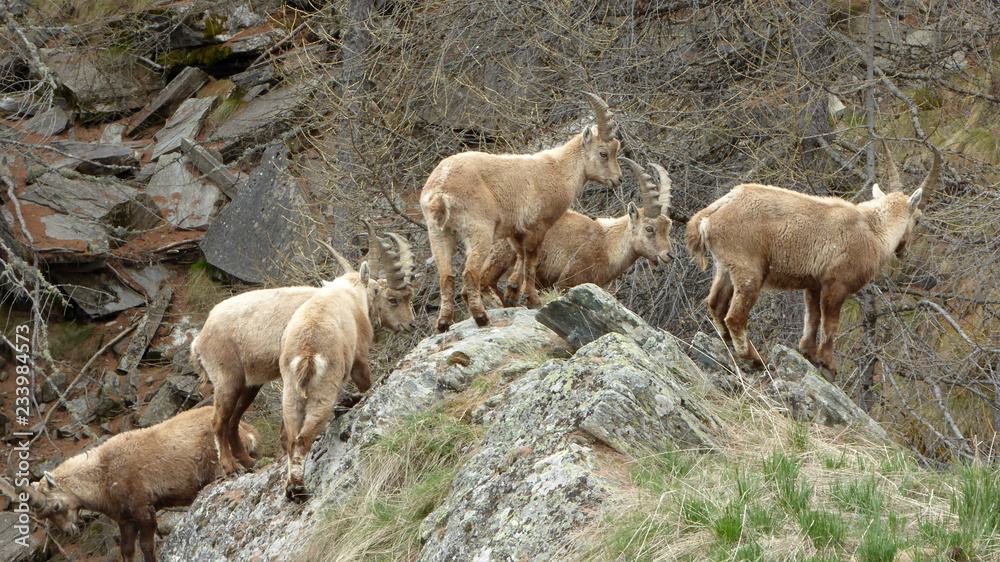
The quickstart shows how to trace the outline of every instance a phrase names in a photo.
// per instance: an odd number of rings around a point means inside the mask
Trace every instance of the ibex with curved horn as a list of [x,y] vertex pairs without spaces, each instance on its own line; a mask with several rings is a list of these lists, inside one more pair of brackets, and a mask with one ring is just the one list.
[[[38,517],[49,520],[67,535],[80,533],[80,509],[102,513],[119,524],[121,557],[126,562],[135,560],[135,545],[137,536],[144,562],[156,562],[154,542],[157,525],[156,511],[164,508],[190,505],[202,489],[220,476],[211,426],[212,408],[204,407],[180,413],[152,427],[132,430],[113,436],[104,443],[68,459],[45,475],[36,488],[16,480],[12,483],[0,477],[0,492],[33,509]],[[251,426],[243,422],[239,427],[239,437],[246,450],[254,451],[259,440],[259,433]]]
[[282,402],[282,434],[287,454],[287,473],[285,491],[287,499],[298,500],[306,499],[304,464],[315,437],[328,421],[336,405],[339,392],[349,375],[360,387],[369,385],[369,351],[374,333],[370,318],[369,266],[363,262],[358,272],[349,271],[317,291],[297,309],[288,322],[281,339],[279,363],[283,383]]
[[756,184],[741,184],[693,216],[686,228],[687,248],[703,269],[707,267],[706,250],[711,252],[715,260],[715,277],[706,301],[718,330],[726,340],[731,339],[739,357],[761,368],[765,362],[756,349],[750,346],[746,335],[747,317],[761,290],[802,290],[805,298],[804,330],[799,347],[807,358],[825,369],[825,376],[832,381],[837,374],[832,351],[843,301],[866,285],[894,253],[901,258],[930,195],[938,182],[942,159],[935,148],[933,165],[920,187],[908,196],[902,193],[903,186],[892,158],[886,150],[890,192],[884,194],[877,184],[872,186],[873,199],[857,205],[836,197],[816,197],[776,187]]
[[[253,401],[263,384],[280,378],[279,360],[282,334],[295,311],[320,289],[315,287],[287,287],[252,291],[229,298],[215,306],[191,346],[191,359],[197,369],[213,383],[215,411],[214,424],[222,468],[228,473],[238,471],[237,461],[247,468],[253,467],[253,460],[245,452],[236,437],[236,430],[243,414]],[[371,277],[367,284],[371,306],[367,309],[373,326],[381,324],[396,332],[411,331],[415,326],[411,307],[412,251],[402,237],[392,235],[399,248],[393,251],[387,242],[371,234],[369,254],[374,266],[369,265]],[[323,243],[347,274],[354,271],[351,263],[327,244]],[[359,378],[353,379],[360,392],[367,391],[371,381]],[[388,279],[374,279],[384,257],[388,260],[384,265]]]
[[[642,215],[634,203],[629,204],[627,214],[621,217],[594,219],[569,209],[549,230],[540,248],[537,275],[539,287],[571,287],[585,283],[606,286],[623,273],[641,257],[663,264],[673,257],[670,233],[672,223],[666,212],[670,204],[671,184],[668,172],[658,164],[651,164],[658,177],[658,185],[640,165],[628,158],[620,157],[631,169],[637,179],[643,204]],[[482,283],[502,298],[497,284],[504,272],[514,265],[517,255],[505,240],[495,241],[482,276]]]
[[616,158],[620,143],[615,134],[612,116],[607,104],[598,96],[584,92],[596,115],[597,125],[588,127],[561,146],[528,155],[495,155],[478,152],[466,152],[446,158],[432,171],[421,192],[420,205],[427,224],[431,250],[438,269],[441,291],[441,304],[436,329],[446,331],[453,321],[455,285],[452,257],[458,240],[464,240],[467,249],[462,291],[471,315],[480,327],[489,323],[480,292],[483,266],[495,239],[509,239],[517,253],[517,262],[505,295],[505,302],[516,303],[523,289],[527,295],[527,305],[536,307],[539,303],[535,280],[539,248],[548,231],[579,195],[588,181],[614,186],[622,182],[622,173]]

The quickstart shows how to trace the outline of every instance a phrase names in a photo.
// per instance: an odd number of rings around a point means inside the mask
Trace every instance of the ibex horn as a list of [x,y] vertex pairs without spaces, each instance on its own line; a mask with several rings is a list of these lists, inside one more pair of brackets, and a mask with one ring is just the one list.
[[903,190],[903,185],[899,175],[899,173],[893,158],[884,140],[883,139],[882,144],[886,159],[886,166],[888,177],[888,186],[890,191],[898,192]]
[[16,502],[20,501],[20,494],[24,493],[27,497],[27,504],[31,507],[37,510],[44,509],[47,503],[46,496],[31,486],[24,487],[22,486],[16,487],[5,477],[0,477],[0,492]]
[[382,259],[382,245],[378,239],[371,224],[366,219],[361,219],[366,227],[368,235],[368,244],[369,250],[367,260],[372,278],[376,279],[379,278]]
[[938,183],[940,175],[942,160],[940,153],[935,147],[931,147],[934,153],[934,157],[931,170],[925,178],[919,188],[924,189],[920,204],[917,206],[922,210],[926,207],[929,197],[930,192],[934,190]]
[[666,169],[657,163],[650,163],[650,166],[658,173],[659,195],[658,199],[661,206],[661,212],[663,212],[667,209],[669,209],[671,197],[671,190],[672,184],[671,179]]
[[658,197],[658,192],[655,184],[651,176],[637,163],[626,157],[620,157],[619,159],[625,162],[630,168],[637,179],[640,193],[643,203],[644,213],[647,218],[654,218],[660,215],[662,210]]
[[601,98],[595,94],[588,92],[582,92],[587,98],[591,104],[595,113],[598,127],[598,135],[601,140],[605,142],[612,140],[615,136],[613,114],[610,110],[608,104]]
[[354,272],[353,267],[347,259],[326,242],[322,240],[317,241],[330,252],[339,264],[345,274],[347,273]]
[[381,246],[381,251],[384,263],[387,283],[389,287],[395,290],[401,290],[406,288],[406,279],[401,258],[399,252],[391,248],[388,242],[382,238],[378,238],[378,242]]
[[413,254],[410,246],[404,237],[394,233],[389,232],[386,234],[395,241],[398,247],[398,253],[400,264],[401,273],[403,276],[403,285],[397,290],[401,290],[412,283],[413,277]]

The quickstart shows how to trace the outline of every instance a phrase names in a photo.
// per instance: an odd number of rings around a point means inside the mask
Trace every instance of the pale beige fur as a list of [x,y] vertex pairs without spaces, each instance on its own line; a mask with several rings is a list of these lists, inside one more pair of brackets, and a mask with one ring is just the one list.
[[350,273],[338,278],[317,292],[298,308],[289,321],[281,340],[280,370],[283,381],[282,407],[287,459],[286,497],[297,500],[306,497],[304,478],[304,464],[314,439],[330,418],[337,401],[339,391],[349,375],[355,380],[369,381],[369,349],[374,335],[368,314],[369,303],[367,287],[368,269],[364,263],[358,273]]
[[[213,420],[221,465],[227,474],[240,470],[240,465],[248,469],[253,466],[253,460],[242,448],[236,436],[236,430],[243,414],[254,400],[263,384],[280,378],[279,360],[281,337],[294,312],[320,289],[313,287],[288,287],[251,291],[229,298],[215,306],[191,346],[191,359],[196,369],[213,383],[215,415]],[[370,299],[373,304],[369,309],[372,326],[383,325],[395,332],[412,330],[415,326],[411,307],[412,287],[401,290],[391,288],[385,279],[370,279],[368,283]],[[335,256],[345,271],[352,270],[350,264],[334,251]],[[369,381],[355,379],[360,392],[368,391]]]
[[[138,538],[144,562],[155,562],[156,511],[164,508],[190,505],[202,488],[224,474],[220,469],[211,426],[212,407],[204,407],[180,413],[152,427],[124,432],[112,437],[99,446],[70,458],[45,475],[33,492],[31,501],[39,517],[47,518],[68,535],[80,533],[80,509],[102,513],[118,523],[120,528],[122,559],[126,562],[135,560],[135,543]],[[254,452],[260,436],[252,426],[242,423],[239,427],[239,437],[245,449]]]
[[[820,364],[831,381],[836,373],[833,355],[833,345],[844,300],[867,284],[894,253],[901,256],[910,240],[928,193],[936,183],[940,162],[935,152],[935,164],[923,185],[910,195],[896,191],[885,193],[874,184],[872,200],[856,204],[834,197],[816,197],[772,186],[753,184],[738,185],[725,195],[694,215],[687,225],[686,238],[688,249],[704,270],[707,265],[704,252],[710,251],[715,261],[715,278],[706,301],[718,330],[726,340],[731,339],[739,357],[761,367],[765,360],[749,343],[746,335],[747,317],[761,290],[802,290],[805,297],[804,331],[799,346],[807,358]],[[893,165],[890,169],[891,185],[899,186],[898,176]]]
[[[659,205],[654,206],[647,202],[643,209],[656,211],[643,214],[633,203],[628,206],[628,214],[615,218],[591,218],[569,209],[549,230],[540,247],[536,278],[539,288],[570,287],[590,282],[605,287],[621,275],[641,257],[662,265],[672,258],[672,244],[670,239],[671,219],[665,214],[670,202],[670,180],[665,170],[659,166],[660,185],[658,193]],[[497,283],[505,272],[514,265],[516,258],[513,248],[502,239],[494,243],[482,275],[482,285],[491,289],[502,299]],[[653,181],[639,168],[635,172],[641,184]]]
[[614,137],[607,105],[595,95],[591,100],[598,117],[598,125],[586,129],[561,146],[528,155],[495,155],[478,152],[466,152],[446,158],[431,172],[420,194],[420,204],[427,225],[431,250],[438,269],[442,300],[436,327],[440,331],[447,330],[453,320],[455,285],[452,258],[457,242],[462,239],[466,248],[462,294],[465,298],[471,315],[481,327],[489,323],[482,300],[480,275],[495,238],[509,239],[518,254],[516,266],[507,288],[506,302],[517,302],[523,289],[526,293],[528,306],[539,305],[535,279],[539,248],[547,232],[571,205],[588,181],[615,186],[623,180],[617,158],[620,141]]

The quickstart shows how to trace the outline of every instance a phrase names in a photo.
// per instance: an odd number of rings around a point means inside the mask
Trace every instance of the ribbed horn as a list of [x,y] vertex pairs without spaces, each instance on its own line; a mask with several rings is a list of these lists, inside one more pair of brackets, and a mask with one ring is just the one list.
[[413,276],[413,254],[410,245],[403,236],[390,232],[386,234],[395,241],[398,247],[398,252],[401,272],[403,276],[403,285],[400,290],[412,284]]
[[883,139],[882,143],[886,161],[886,169],[888,177],[888,186],[890,191],[899,192],[903,190],[903,185],[897,167],[885,141]]
[[19,502],[21,493],[25,494],[28,498],[27,502],[29,506],[37,510],[43,509],[47,504],[47,500],[44,494],[30,486],[25,487],[21,486],[17,487],[12,484],[6,477],[0,477],[0,492],[8,497],[15,502]]
[[379,278],[382,261],[382,250],[383,246],[378,239],[371,224],[366,219],[361,219],[367,229],[368,237],[368,244],[369,250],[367,258],[371,276],[374,280]]
[[922,210],[926,207],[930,193],[935,190],[939,181],[942,163],[942,159],[939,151],[935,147],[931,147],[934,153],[934,157],[931,170],[925,178],[919,188],[924,189],[922,196],[921,201],[918,207]]
[[353,267],[348,260],[329,244],[321,239],[317,241],[330,252],[336,260],[345,274],[347,273],[354,272]]
[[619,157],[619,160],[624,161],[630,168],[633,174],[637,179],[639,185],[639,189],[643,204],[644,213],[647,218],[655,218],[661,214],[662,209],[658,198],[659,194],[652,178],[639,164],[626,157]]
[[386,240],[378,238],[378,242],[381,246],[381,252],[383,259],[387,283],[389,287],[395,290],[401,290],[406,288],[406,281],[401,258],[400,253],[392,248]]
[[582,92],[591,104],[595,113],[598,129],[598,135],[601,140],[605,142],[612,140],[615,136],[615,124],[613,118],[613,114],[610,110],[608,104],[600,97],[595,94],[588,92]]
[[666,169],[657,163],[650,163],[650,166],[657,172],[658,178],[659,203],[661,207],[661,213],[668,209],[670,205],[672,184],[671,179]]

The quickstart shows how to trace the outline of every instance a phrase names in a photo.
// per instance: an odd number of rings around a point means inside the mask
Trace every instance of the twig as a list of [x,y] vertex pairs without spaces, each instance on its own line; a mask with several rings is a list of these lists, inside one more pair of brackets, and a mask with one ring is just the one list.
[[9,176],[9,171],[3,168],[0,172],[0,178],[6,185],[8,189],[7,193],[14,206],[16,214],[22,230],[29,243],[29,250],[32,256],[33,265],[37,267],[37,254],[34,248],[34,240],[26,224],[19,201],[14,192],[15,186],[12,180]]
[[[56,387],[56,391],[61,401],[66,402],[66,398],[70,392],[94,361],[108,349],[117,343],[136,328],[140,322],[135,322],[124,330],[99,350],[90,359],[81,369],[75,378],[67,387],[64,393],[60,393]],[[41,425],[43,429],[47,427],[52,415],[57,409],[53,407],[49,409]],[[31,444],[46,432],[41,431],[31,439]],[[76,420],[82,424],[83,423],[76,414],[71,412]]]
[[264,62],[264,60],[293,38],[304,28],[311,22],[307,20],[288,33],[285,38],[284,38],[268,49],[253,61],[247,70],[253,70]]
[[[911,123],[918,137],[926,143],[927,137],[920,124],[919,119],[919,109],[913,100],[903,92],[891,81],[882,68],[873,62],[873,70],[878,76],[881,83],[895,96],[904,102],[907,106],[909,110]],[[851,48],[861,60],[866,60],[865,54],[850,38],[835,30],[831,29],[829,32]]]
[[919,306],[930,308],[934,310],[944,317],[946,321],[950,324],[967,343],[973,346],[978,347],[965,333],[958,324],[941,306],[926,299],[923,299],[915,303]]

